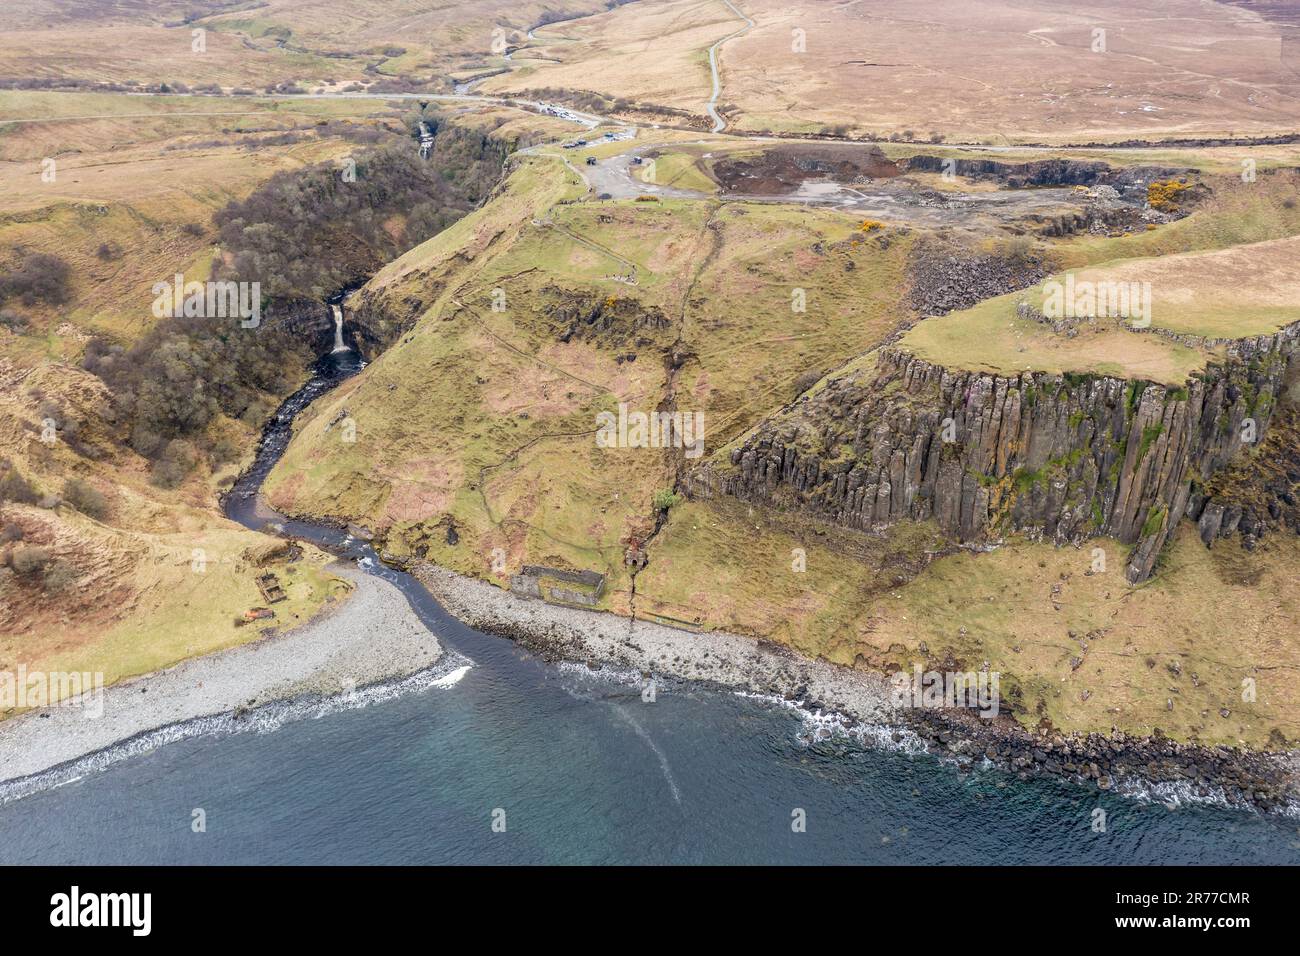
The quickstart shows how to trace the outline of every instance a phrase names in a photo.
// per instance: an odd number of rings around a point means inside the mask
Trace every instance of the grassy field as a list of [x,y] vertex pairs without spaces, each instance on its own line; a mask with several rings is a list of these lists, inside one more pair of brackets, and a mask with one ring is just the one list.
[[943,536],[929,526],[904,523],[879,536],[862,535],[815,519],[750,507],[729,497],[703,501],[685,501],[671,510],[668,522],[651,545],[649,566],[637,576],[637,616],[708,629],[720,629],[775,640],[805,654],[853,667],[865,649],[859,633],[878,599],[916,574],[924,550],[937,550],[945,544]]
[[[1150,282],[1152,328],[1210,338],[1228,338],[1269,333],[1300,318],[1291,266],[1300,247],[1300,210],[1295,173],[1280,173],[1250,184],[1218,180],[1216,197],[1188,217],[1154,230],[1117,238],[1082,237],[1053,245],[1054,259],[1068,266],[1077,282]],[[1213,350],[1194,348],[1159,336],[1129,332],[1115,319],[1100,318],[1095,324],[1082,323],[1072,339],[1016,311],[1020,301],[1041,309],[1045,300],[1043,286],[986,300],[971,309],[928,318],[908,331],[899,344],[930,361],[962,368],[1012,374],[1028,369],[1053,372],[1090,372],[1179,384],[1213,356]],[[1049,277],[1052,282],[1065,282],[1063,273]]]
[[1211,354],[1155,335],[1137,335],[1103,319],[1094,326],[1083,325],[1075,338],[1061,336],[1039,322],[1016,315],[1016,303],[1026,298],[1027,293],[1016,293],[988,300],[966,310],[927,319],[906,333],[900,342],[902,348],[925,359],[943,366],[1008,375],[1032,370],[1053,373],[1092,373],[1181,385],[1190,374],[1205,367]]
[[[836,366],[877,344],[899,321],[908,236],[865,236],[858,220],[830,211],[775,205],[613,201],[565,202],[583,193],[571,171],[547,156],[526,157],[490,204],[381,271],[369,287],[395,307],[418,298],[422,309],[418,325],[364,372],[309,412],[267,487],[272,503],[288,510],[347,515],[389,532],[389,549],[424,556],[469,573],[488,577],[493,549],[505,551],[507,573],[525,562],[592,568],[609,573],[608,606],[625,609],[628,599],[623,549],[654,530],[654,492],[672,487],[683,456],[656,449],[603,449],[595,446],[596,414],[626,404],[635,411],[670,407],[704,416],[706,453],[748,428],[772,407],[794,396],[798,381]],[[356,423],[356,445],[342,448],[328,425],[345,411]],[[491,308],[499,290],[504,308]]]
[[31,163],[39,177],[42,158],[61,158],[120,151],[151,145],[176,149],[192,147],[195,142],[219,141],[234,145],[256,142],[257,134],[312,130],[320,121],[339,120],[358,122],[394,115],[393,110],[381,99],[365,98],[279,99],[249,96],[216,97],[127,95],[123,93],[4,91],[0,91],[0,160],[25,164],[14,172],[28,175]]
[[273,83],[321,83],[335,76],[363,80],[365,61],[341,62],[318,54],[281,47],[271,38],[254,39],[209,28],[201,52],[194,50],[193,26],[150,24],[138,21],[103,24],[76,23],[63,27],[32,29],[30,20],[21,28],[0,30],[0,76],[28,79],[74,79],[94,82],[183,83],[191,86],[212,83],[227,87],[260,88]]
[[652,3],[630,4],[582,20],[564,24],[562,31],[568,42],[542,41],[543,50],[559,62],[522,61],[512,72],[488,79],[481,88],[485,92],[514,92],[531,88],[551,87],[578,90],[595,90],[603,95],[686,110],[702,115],[711,87],[706,48],[738,27],[736,17],[718,0],[667,0]]
[[1152,320],[1155,327],[1198,336],[1235,338],[1267,334],[1300,319],[1300,276],[1292,270],[1300,255],[1300,236],[1236,246],[1213,252],[1124,261],[1074,272],[1076,281],[1107,282],[1150,282],[1152,289]]
[[[278,558],[256,565],[254,558],[275,540],[220,521],[213,516],[194,513],[173,533],[145,533],[101,524],[65,508],[57,513],[6,505],[4,519],[23,525],[29,541],[40,543],[78,569],[75,599],[36,601],[17,581],[6,584],[6,609],[0,621],[0,671],[24,664],[31,670],[102,672],[105,685],[174,665],[184,659],[232,647],[303,623],[351,589],[350,583],[324,570],[331,557],[308,546],[303,557],[292,561]],[[288,597],[269,606],[256,586],[255,574],[274,572]],[[254,607],[270,607],[276,617],[238,626],[234,622]],[[195,551],[203,553],[203,563],[195,564]]]
[[710,195],[718,191],[718,185],[707,173],[702,155],[706,151],[701,148],[684,147],[678,150],[667,151],[655,156],[633,173],[641,181],[659,185],[693,190]]
[[[984,661],[1001,674],[1003,699],[1017,701],[1021,722],[1033,728],[1044,718],[1060,731],[1093,730],[1149,734],[1157,727],[1174,738],[1214,744],[1280,745],[1274,731],[1290,741],[1300,738],[1300,701],[1295,678],[1300,647],[1299,544],[1293,536],[1277,535],[1254,554],[1226,541],[1207,551],[1190,525],[1182,527],[1156,578],[1135,589],[1124,582],[1118,558],[1124,547],[1101,539],[1078,550],[1016,540],[988,555],[963,553],[937,560],[911,584],[881,598],[858,628],[865,660],[874,666],[904,666],[952,657],[961,669],[979,669]],[[1093,547],[1102,547],[1109,555],[1106,573],[1093,573]],[[1243,701],[1243,679],[1254,680],[1257,700]],[[1225,621],[1223,608],[1232,607],[1231,621]]]
[[[946,4],[941,17],[912,0],[835,4],[803,9],[773,0],[747,0],[736,5],[755,25],[722,45],[719,56],[722,85],[720,103],[736,128],[794,133],[843,128],[854,133],[926,139],[935,134],[965,141],[1068,143],[1209,133],[1221,135],[1292,129],[1300,116],[1300,74],[1282,62],[1285,25],[1265,15],[1243,18],[1235,8],[1221,4],[1208,10],[1194,0],[1105,1],[1083,13],[1063,12],[1048,0],[993,7],[967,0]],[[545,87],[585,90],[684,109],[702,116],[712,88],[705,52],[712,43],[744,27],[744,21],[717,0],[665,0],[631,4],[563,26],[564,41],[544,38],[530,45],[558,63],[519,59],[511,73],[489,80],[485,88],[498,91]]]
[[[114,446],[92,414],[108,404],[102,385],[88,373],[59,363],[45,363],[24,372],[7,359],[0,361],[0,457],[10,462],[44,495],[60,495],[68,478],[79,477],[105,496],[105,514],[93,519],[64,504],[54,509],[7,503],[0,506],[0,524],[23,529],[22,539],[10,547],[39,546],[70,569],[70,581],[56,589],[1,571],[0,579],[0,670],[25,664],[31,669],[103,672],[106,684],[167,666],[186,658],[256,639],[270,627],[283,628],[306,620],[351,586],[324,570],[331,557],[308,546],[296,560],[276,552],[277,539],[241,528],[219,516],[213,487],[201,472],[170,493],[151,485],[145,461]],[[89,423],[80,438],[98,451],[94,458],[77,455],[63,441],[48,446],[39,441],[41,401],[54,400]],[[274,605],[275,619],[236,627],[234,621],[251,608],[266,605],[254,579],[255,570],[276,573],[288,598]],[[242,438],[251,444],[253,433],[248,428]]]
[[[451,73],[500,61],[501,46],[522,43],[525,32],[545,15],[577,16],[604,10],[603,4],[587,0],[489,0],[437,5],[417,0],[267,0],[255,4],[215,3],[202,7],[170,0],[126,0],[109,4],[68,4],[50,0],[13,0],[0,13],[0,76],[27,79],[72,79],[121,82],[216,83],[228,88],[261,88],[270,83],[297,83],[309,88],[372,81],[378,76],[405,76],[440,86]],[[194,49],[194,29],[205,30],[201,49]]]

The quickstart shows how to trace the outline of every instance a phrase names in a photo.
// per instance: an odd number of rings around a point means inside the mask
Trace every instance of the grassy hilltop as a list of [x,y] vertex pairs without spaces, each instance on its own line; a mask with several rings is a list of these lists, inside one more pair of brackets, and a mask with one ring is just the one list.
[[[1128,669],[1131,654],[1195,656],[1165,634],[1143,638],[1147,622],[1168,614],[1195,629],[1197,606],[1182,599],[1231,557],[1224,546],[1202,555],[1193,535],[1179,536],[1157,581],[1132,589],[1118,577],[1072,620],[1044,618],[1033,638],[1006,622],[1034,618],[1033,603],[1078,556],[1024,540],[998,556],[942,556],[952,545],[935,527],[902,523],[873,536],[724,499],[661,503],[691,464],[657,449],[608,450],[595,445],[595,413],[618,407],[703,410],[708,424],[708,450],[718,460],[772,410],[818,388],[822,375],[869,369],[873,348],[900,331],[899,346],[956,367],[1091,372],[1178,383],[1216,354],[1161,337],[1109,328],[1067,339],[1013,314],[1019,292],[919,322],[906,295],[920,229],[797,204],[702,200],[595,200],[556,151],[520,159],[488,205],[383,270],[358,297],[360,313],[387,316],[396,338],[366,372],[311,408],[266,487],[270,502],[290,512],[349,516],[378,532],[392,556],[430,561],[503,584],[524,562],[597,570],[610,576],[603,607],[683,625],[753,633],[847,665],[884,666],[927,648],[975,666],[993,654],[1014,682],[1028,722],[1045,718],[1063,728],[1161,728],[1210,740],[1266,742],[1274,727],[1289,738],[1297,729],[1285,694],[1213,721],[1194,716],[1230,693],[1236,669],[1198,663],[1197,710],[1170,721],[1147,668]],[[1037,243],[1042,259],[1084,277],[1141,279],[1152,262],[1157,327],[1226,337],[1272,330],[1290,321],[1285,280],[1229,301],[1221,277],[1242,268],[1276,278],[1300,231],[1290,174],[1277,174],[1248,189],[1227,176],[1213,180],[1213,196],[1188,217],[1153,230],[1106,238],[1086,235]],[[1128,645],[1081,704],[1051,682],[1066,629],[1084,634],[1102,627],[1113,601],[1130,612],[1107,626]],[[985,621],[981,603],[1013,573],[1023,576],[1022,599]],[[1286,544],[1280,542],[1251,557],[1260,574],[1284,575]],[[650,564],[634,574],[623,561],[629,546],[646,546]],[[944,604],[952,573],[977,597]],[[346,416],[356,424],[356,444],[342,443],[337,423]],[[1259,614],[1293,615],[1290,602],[1268,599]],[[806,312],[791,308],[795,288],[803,290]],[[666,155],[703,157],[708,145]],[[980,242],[997,246],[997,226]]]

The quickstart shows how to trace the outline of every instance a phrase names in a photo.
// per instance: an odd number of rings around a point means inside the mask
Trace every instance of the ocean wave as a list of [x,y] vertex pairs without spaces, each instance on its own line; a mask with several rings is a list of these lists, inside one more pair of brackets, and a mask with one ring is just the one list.
[[[926,741],[907,728],[883,723],[865,723],[836,712],[810,708],[802,701],[788,699],[776,695],[737,690],[735,696],[767,703],[798,714],[802,723],[794,738],[804,747],[835,739],[849,739],[867,748],[912,754],[930,754],[943,763],[961,766],[963,762],[958,756],[944,751],[932,752]],[[1153,781],[1133,775],[1125,775],[1116,779],[1111,793],[1143,803],[1159,803],[1172,810],[1185,806],[1202,806],[1258,812],[1248,801],[1230,795],[1224,788],[1215,786],[1202,788],[1183,781]],[[1300,819],[1300,803],[1293,802],[1273,811],[1290,819]],[[973,764],[983,771],[1002,769],[984,756]],[[1070,781],[1085,786],[1096,786],[1081,779]]]
[[[1151,781],[1141,777],[1127,775],[1117,779],[1113,791],[1118,794],[1141,803],[1160,803],[1171,811],[1186,806],[1204,806],[1243,811],[1258,814],[1259,810],[1248,801],[1218,786],[1203,787],[1183,781]],[[1300,804],[1293,801],[1283,806],[1271,809],[1271,813],[1292,819],[1300,819]]]
[[247,711],[235,711],[184,720],[146,731],[102,749],[32,775],[0,783],[0,805],[50,789],[68,785],[122,761],[146,754],[168,744],[197,737],[247,733],[271,733],[290,723],[363,708],[429,689],[447,689],[457,685],[473,667],[473,662],[449,650],[435,665],[404,677],[379,682],[336,695],[326,696],[312,695],[269,703]]
[[[585,681],[596,681],[621,685],[640,687],[644,685],[646,680],[638,669],[618,668],[608,664],[602,664],[598,667],[591,667],[586,664],[567,662],[559,662],[555,666],[558,671],[569,676],[576,677]],[[661,686],[665,683],[665,679],[655,679],[657,684]]]
[[794,737],[803,747],[835,739],[848,739],[866,748],[911,754],[930,753],[928,744],[908,728],[892,724],[864,722],[835,711],[809,707],[805,701],[788,699],[777,695],[742,690],[732,691],[736,696],[769,704],[795,713],[800,717],[801,727]]
[[472,668],[471,664],[465,664],[446,674],[433,680],[429,686],[441,688],[447,688],[452,687],[459,683]]

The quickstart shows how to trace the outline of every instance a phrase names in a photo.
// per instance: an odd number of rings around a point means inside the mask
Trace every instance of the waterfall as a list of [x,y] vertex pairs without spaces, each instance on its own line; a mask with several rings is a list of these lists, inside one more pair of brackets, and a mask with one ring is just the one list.
[[344,341],[342,333],[343,327],[343,315],[341,306],[337,304],[332,305],[335,327],[334,348],[333,346],[332,353],[351,351]]

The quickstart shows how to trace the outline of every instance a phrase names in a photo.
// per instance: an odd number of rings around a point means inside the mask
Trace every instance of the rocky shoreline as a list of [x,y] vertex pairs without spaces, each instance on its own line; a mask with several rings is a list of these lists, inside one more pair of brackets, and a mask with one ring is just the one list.
[[418,564],[408,569],[447,611],[472,628],[512,639],[547,661],[606,666],[639,672],[647,684],[657,678],[698,681],[745,692],[803,700],[807,706],[852,715],[857,721],[882,722],[892,716],[887,681],[880,675],[848,670],[817,660],[807,659],[776,643],[722,632],[693,632],[605,613],[522,599],[495,585],[428,564]]
[[692,632],[604,613],[522,599],[491,584],[426,564],[408,569],[449,612],[475,629],[508,637],[548,660],[638,671],[646,684],[658,677],[698,681],[795,702],[806,712],[838,715],[851,725],[886,728],[896,742],[914,734],[931,751],[967,764],[986,761],[1021,777],[1045,775],[1124,792],[1164,794],[1171,798],[1213,800],[1268,812],[1300,812],[1300,755],[1182,744],[1162,736],[1138,737],[1122,734],[1064,735],[1046,730],[1031,734],[1005,714],[990,721],[967,709],[900,709],[893,702],[887,677],[806,658],[769,641],[720,632]]
[[1119,732],[1112,734],[1063,734],[1045,730],[1035,736],[1005,716],[989,721],[962,710],[923,710],[906,714],[907,726],[923,740],[950,753],[962,762],[985,760],[1024,779],[1033,774],[1053,776],[1079,783],[1090,783],[1106,791],[1163,793],[1174,799],[1219,800],[1228,805],[1278,813],[1300,814],[1300,755],[1294,752],[1261,752],[1238,748],[1179,743],[1161,735],[1135,736]]
[[[690,631],[642,620],[522,598],[492,584],[428,564],[406,568],[448,612],[474,629],[507,637],[551,663],[563,662],[635,672],[644,687],[671,680],[691,681],[786,702],[820,722],[951,759],[964,766],[989,763],[1024,778],[1041,775],[1154,798],[1205,800],[1268,812],[1300,813],[1300,754],[1181,744],[1162,736],[1063,735],[1047,729],[1030,733],[1006,714],[986,720],[972,710],[908,708],[896,703],[888,675],[812,660],[771,641],[716,631]],[[431,670],[448,657],[394,586],[346,564],[331,568],[356,585],[352,595],[299,628],[122,683],[103,691],[103,717],[92,721],[79,708],[53,707],[0,723],[0,785],[8,787],[138,739],[147,750],[152,734],[204,717],[239,717],[269,704],[336,697],[356,689],[399,681]]]
[[230,716],[237,719],[267,705],[299,700],[331,698],[427,672],[445,658],[442,648],[416,616],[403,594],[390,583],[340,562],[330,569],[354,585],[351,593],[299,627],[223,651],[183,661],[173,667],[106,687],[97,706],[53,706],[0,722],[0,785],[53,770],[132,741],[145,742],[156,732],[206,718]]

